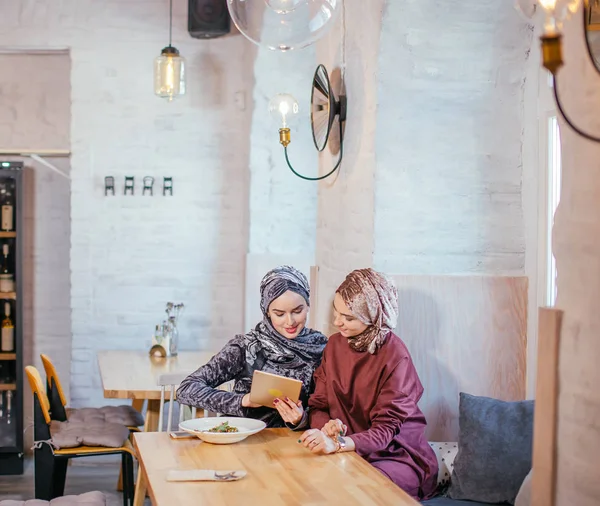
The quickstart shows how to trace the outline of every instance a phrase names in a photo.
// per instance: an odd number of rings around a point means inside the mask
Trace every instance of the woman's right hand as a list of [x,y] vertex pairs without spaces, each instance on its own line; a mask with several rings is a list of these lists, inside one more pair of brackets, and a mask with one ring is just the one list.
[[287,398],[281,398],[275,399],[274,404],[275,407],[284,421],[285,422],[294,425],[298,425],[302,421],[304,410],[301,399],[296,403],[286,397]]
[[329,437],[334,438],[340,435],[345,436],[347,431],[347,427],[339,418],[334,420],[330,420],[321,430]]
[[259,404],[254,403],[250,401],[250,394],[248,393],[243,396],[242,401],[242,407],[249,408],[257,408],[262,406]]

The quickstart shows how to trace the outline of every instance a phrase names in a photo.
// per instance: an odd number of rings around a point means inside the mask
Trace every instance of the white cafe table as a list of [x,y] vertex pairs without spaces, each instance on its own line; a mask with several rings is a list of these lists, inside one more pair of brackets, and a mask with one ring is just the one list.
[[158,416],[160,405],[160,389],[157,385],[157,377],[164,373],[191,373],[210,360],[215,353],[204,351],[180,351],[176,357],[160,358],[151,358],[147,351],[134,351],[112,350],[98,352],[99,367],[105,398],[116,399],[133,399],[132,406],[141,412],[145,400],[147,404],[144,431],[156,431],[158,427]]

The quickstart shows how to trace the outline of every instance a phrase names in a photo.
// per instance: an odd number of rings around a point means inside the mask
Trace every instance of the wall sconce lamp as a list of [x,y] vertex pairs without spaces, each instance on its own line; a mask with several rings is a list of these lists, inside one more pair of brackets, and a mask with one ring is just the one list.
[[288,154],[288,146],[291,142],[291,135],[290,126],[297,118],[299,111],[298,103],[292,95],[286,94],[278,94],[269,102],[269,114],[281,125],[279,131],[280,144],[283,146],[285,159],[288,166],[295,175],[305,180],[312,181],[320,181],[332,175],[340,166],[343,156],[343,124],[346,119],[346,96],[342,95],[336,100],[330,84],[328,73],[323,65],[319,65],[315,72],[312,85],[311,100],[311,124],[313,140],[316,148],[320,153],[324,150],[327,144],[335,118],[338,116],[339,132],[339,159],[331,171],[325,175],[318,177],[310,177],[302,175],[295,170],[290,162]]
[[542,65],[553,75],[553,91],[557,108],[565,122],[579,135],[591,141],[600,142],[600,137],[591,135],[577,127],[563,109],[558,92],[557,75],[564,62],[562,56],[562,33],[563,23],[579,10],[582,2],[587,6],[590,0],[517,0],[517,7],[528,19],[532,19],[536,14],[539,7],[544,16],[543,33],[540,37],[542,54]]

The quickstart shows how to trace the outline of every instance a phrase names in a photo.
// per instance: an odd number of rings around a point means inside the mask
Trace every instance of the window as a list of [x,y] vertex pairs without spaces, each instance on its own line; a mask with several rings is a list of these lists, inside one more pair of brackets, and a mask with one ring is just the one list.
[[554,221],[554,216],[560,200],[561,172],[561,153],[560,134],[558,122],[556,116],[548,117],[548,140],[547,167],[548,180],[547,188],[546,231],[546,277],[546,305],[550,307],[555,305],[557,293],[557,289],[556,278],[557,274],[555,260],[552,250],[552,229]]

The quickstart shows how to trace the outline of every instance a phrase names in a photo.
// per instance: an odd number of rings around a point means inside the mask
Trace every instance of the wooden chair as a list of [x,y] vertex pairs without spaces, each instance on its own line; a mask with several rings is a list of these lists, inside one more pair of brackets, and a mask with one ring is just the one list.
[[50,409],[50,403],[40,375],[37,369],[32,366],[27,366],[25,370],[34,398],[34,471],[35,499],[50,500],[63,495],[66,477],[67,467],[69,459],[104,455],[121,454],[121,470],[123,478],[123,505],[127,506],[134,501],[134,489],[133,462],[135,455],[133,448],[129,440],[124,441],[123,446],[117,448],[81,446],[73,448],[55,449],[51,444],[51,437],[50,426],[51,422]]
[[[161,374],[158,378],[157,383],[161,388],[161,395],[159,413],[159,420],[158,431],[161,432],[163,427],[164,411],[164,405],[166,401],[166,389],[169,388],[169,408],[167,418],[167,432],[171,432],[172,423],[173,409],[175,398],[175,393],[181,382],[189,375],[180,373]],[[231,391],[232,386],[232,382],[227,382],[218,387],[220,390]],[[179,422],[184,421],[184,416],[185,406],[180,404],[179,417]],[[218,413],[214,413],[204,410],[204,417],[218,416]],[[197,407],[191,407],[191,418],[196,418]]]
[[[68,421],[67,402],[56,368],[50,358],[44,354],[40,355],[46,374],[47,381],[46,390],[50,405],[50,412],[52,420],[63,421]],[[137,432],[140,430],[138,426],[128,425],[128,429],[132,432]]]
[[[158,432],[162,432],[163,428],[164,410],[166,389],[169,388],[169,405],[167,421],[167,432],[171,432],[173,408],[175,401],[175,391],[180,384],[187,376],[187,374],[177,373],[169,373],[160,375],[157,380],[157,384],[161,387],[161,393],[159,413]],[[184,417],[184,406],[180,404],[179,415],[179,422],[183,421]],[[196,418],[196,408],[191,406],[191,417]]]

